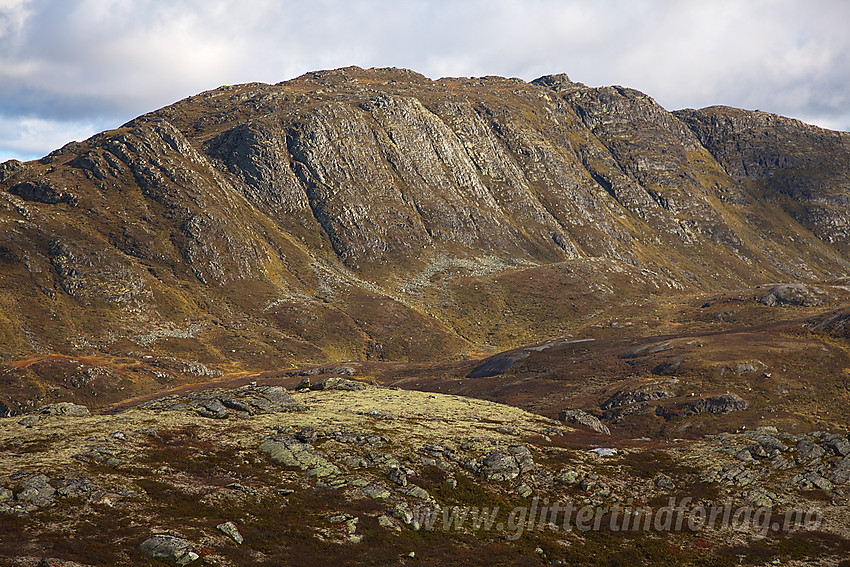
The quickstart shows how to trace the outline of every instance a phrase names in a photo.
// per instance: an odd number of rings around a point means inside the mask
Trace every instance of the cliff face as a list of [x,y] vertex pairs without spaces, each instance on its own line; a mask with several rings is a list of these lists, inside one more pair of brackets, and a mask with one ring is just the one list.
[[[668,112],[643,93],[619,87],[588,88],[559,74],[530,82],[500,78],[430,80],[409,70],[348,68],[309,74],[277,85],[249,84],[222,88],[197,95],[29,163],[8,162],[0,166],[0,287],[0,355],[5,361],[50,353],[126,356],[177,354],[210,363],[266,365],[344,358],[406,360],[445,359],[476,349],[514,346],[541,334],[563,331],[570,321],[599,307],[673,289],[727,289],[760,282],[834,278],[847,272],[850,138],[777,116],[722,108]],[[7,371],[43,390],[26,363]]]
[[712,107],[697,111],[685,110],[674,113],[687,125],[730,175],[750,182],[755,191],[767,201],[779,207],[819,238],[830,243],[846,257],[850,236],[848,229],[848,199],[850,188],[850,134],[825,130],[790,119],[760,112],[750,112],[724,107]]

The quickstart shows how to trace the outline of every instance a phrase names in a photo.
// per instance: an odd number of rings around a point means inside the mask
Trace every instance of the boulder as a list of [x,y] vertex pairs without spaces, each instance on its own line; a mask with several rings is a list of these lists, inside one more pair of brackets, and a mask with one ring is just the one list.
[[493,451],[487,454],[483,459],[477,471],[478,475],[485,480],[502,481],[511,480],[532,469],[534,465],[531,453],[527,447],[520,445],[509,447],[508,452],[498,451]]
[[90,412],[86,406],[76,404],[69,402],[58,402],[60,403],[51,404],[40,407],[36,410],[36,414],[56,416],[81,417],[89,416]]
[[668,476],[662,473],[657,473],[653,479],[653,483],[656,487],[667,490],[672,490],[676,488],[674,481]]
[[205,417],[219,419],[225,418],[229,413],[228,409],[225,406],[219,399],[214,399],[203,402],[201,406],[197,410],[199,414]]
[[611,435],[611,430],[596,417],[582,410],[574,409],[564,409],[559,414],[558,419],[566,423],[578,425],[588,428],[596,432]]
[[140,549],[144,554],[153,559],[181,566],[187,565],[200,558],[200,556],[189,541],[181,538],[165,535],[156,535],[146,540],[140,545]]
[[217,525],[216,528],[226,535],[232,539],[238,544],[242,544],[244,540],[237,527],[232,521],[230,521]]
[[758,303],[771,307],[776,306],[803,306],[807,307],[820,305],[823,301],[822,296],[825,295],[822,291],[807,285],[799,284],[782,284],[774,287],[757,299]]
[[495,451],[486,455],[483,460],[478,474],[485,480],[493,480],[498,481],[511,480],[519,476],[520,470],[515,458],[511,455],[500,451]]
[[53,503],[56,490],[49,484],[48,479],[45,475],[40,474],[32,476],[21,482],[18,488],[18,492],[15,497],[17,501],[32,504],[36,506],[48,506]]

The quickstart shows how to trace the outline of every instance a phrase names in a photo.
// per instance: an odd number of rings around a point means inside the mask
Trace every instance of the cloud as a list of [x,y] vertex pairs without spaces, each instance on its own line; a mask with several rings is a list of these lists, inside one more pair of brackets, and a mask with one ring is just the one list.
[[46,154],[45,148],[56,149],[73,140],[83,140],[98,132],[95,124],[84,122],[62,121],[55,121],[29,117],[16,117],[11,119],[0,116],[0,161],[11,159],[31,160],[39,158]]
[[562,72],[590,85],[624,84],[647,92],[668,109],[722,104],[766,110],[842,129],[850,128],[850,65],[849,2],[842,0],[719,0],[708,2],[677,0],[393,0],[138,0],[131,2],[120,0],[0,0],[0,115],[7,130],[0,141],[0,155],[44,154],[57,147],[59,135],[80,135],[90,125],[98,130],[114,127],[136,116],[204,90],[241,82],[278,82],[312,70],[350,65],[408,67],[429,76],[498,74],[530,80],[542,74]]

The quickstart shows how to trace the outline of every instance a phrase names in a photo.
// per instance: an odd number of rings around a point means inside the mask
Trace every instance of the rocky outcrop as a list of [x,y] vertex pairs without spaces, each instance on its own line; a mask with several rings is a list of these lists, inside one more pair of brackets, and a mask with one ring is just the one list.
[[62,203],[74,206],[78,204],[78,198],[72,193],[62,188],[57,188],[47,180],[39,180],[35,181],[27,181],[16,184],[9,189],[9,192],[20,197],[26,201],[33,201],[48,204],[57,204]]
[[648,384],[640,389],[632,390],[621,390],[617,392],[600,405],[601,409],[608,410],[642,402],[653,401],[674,397],[675,393],[672,389],[669,384],[664,383]]
[[180,566],[185,566],[199,559],[200,557],[193,545],[185,539],[167,535],[156,535],[144,541],[139,548],[144,554],[153,559]]
[[[716,106],[700,110],[684,110],[673,113],[694,132],[700,141],[734,178],[755,181],[770,199],[778,201],[783,209],[825,241],[836,245],[846,252],[848,244],[848,221],[844,213],[850,201],[847,189],[850,184],[850,134],[828,131],[790,119],[762,112],[750,112],[726,107]],[[790,202],[782,203],[779,194],[789,198]]]
[[298,402],[282,386],[266,386],[248,385],[232,390],[210,390],[189,394],[184,398],[168,397],[144,403],[140,407],[153,410],[195,412],[203,417],[214,418],[225,418],[231,415],[246,417],[254,415],[284,412],[299,412],[307,409]]
[[340,377],[328,377],[314,384],[309,385],[309,390],[345,390],[350,391],[366,389],[366,384]]
[[757,299],[760,304],[772,307],[777,306],[795,305],[809,307],[819,305],[823,303],[826,293],[821,290],[814,287],[801,284],[785,284],[772,287],[768,292]]
[[705,412],[715,414],[719,414],[746,410],[749,406],[748,402],[736,394],[731,393],[715,396],[703,397],[683,404],[683,408],[686,413],[696,414]]
[[806,323],[809,328],[843,338],[850,338],[850,309],[845,308],[825,313],[811,319]]
[[36,411],[37,414],[53,416],[85,417],[90,415],[88,408],[82,405],[66,402],[59,402],[59,403],[43,406]]
[[558,416],[558,420],[570,424],[579,425],[600,433],[611,435],[611,430],[596,417],[582,410],[574,409],[563,409]]
[[[428,540],[418,555],[441,549],[463,557],[463,564],[492,563],[493,543],[473,536],[483,529],[512,536],[497,523],[543,507],[572,505],[591,518],[638,499],[657,511],[673,497],[688,511],[714,506],[702,495],[725,494],[722,506],[761,506],[821,511],[830,541],[846,535],[842,506],[824,506],[824,500],[841,501],[850,475],[850,444],[845,433],[823,431],[797,435],[771,428],[665,443],[630,438],[606,437],[605,447],[596,447],[593,439],[544,417],[499,404],[457,396],[376,387],[353,391],[301,390],[291,395],[306,410],[248,416],[234,412],[215,422],[206,421],[194,411],[175,411],[175,405],[213,399],[247,400],[276,386],[257,385],[176,395],[113,415],[85,416],[44,415],[30,427],[11,421],[0,429],[0,458],[16,465],[0,471],[0,523],[7,531],[0,541],[0,561],[11,564],[59,555],[65,564],[135,565],[151,560],[177,565],[205,562],[240,564],[247,557],[265,557],[270,564],[319,563],[353,553],[369,564],[398,563],[399,548],[409,557],[410,541]],[[685,542],[705,554],[700,532],[660,530],[652,536],[665,543],[658,557],[667,557],[672,542]],[[562,525],[529,526],[536,543],[554,555],[563,541]],[[597,556],[621,557],[628,538],[614,544],[573,531],[576,547],[591,543]],[[513,564],[527,557],[528,547],[505,537],[497,552]],[[480,522],[507,502],[512,505],[486,529]],[[88,535],[65,549],[55,543],[86,529]],[[390,407],[396,415],[394,420],[374,419],[373,415]],[[834,546],[822,550],[815,545],[808,552],[834,557]],[[740,526],[738,533],[756,536],[760,527]],[[7,535],[26,532],[23,548]],[[738,553],[748,545],[736,541],[727,551]],[[681,493],[700,497],[694,503],[680,500]],[[759,538],[759,546],[775,544]]]

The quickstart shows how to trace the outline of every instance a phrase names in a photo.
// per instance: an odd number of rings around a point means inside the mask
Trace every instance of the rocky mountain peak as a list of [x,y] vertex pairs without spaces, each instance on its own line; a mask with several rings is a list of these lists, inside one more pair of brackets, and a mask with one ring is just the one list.
[[[499,77],[430,79],[409,70],[348,68],[310,73],[275,85],[256,83],[223,87],[196,95],[28,163],[8,162],[0,168],[0,219],[8,229],[0,237],[6,319],[0,320],[0,352],[8,361],[57,350],[69,356],[85,345],[95,352],[186,349],[210,363],[255,361],[322,362],[333,359],[446,360],[483,349],[513,348],[547,334],[561,334],[606,301],[629,301],[639,293],[736,289],[764,282],[831,280],[848,269],[846,205],[850,196],[848,136],[761,113],[715,107],[670,113],[644,93],[621,87],[589,88],[561,73],[529,82]],[[29,392],[41,379],[25,368]],[[553,280],[566,287],[560,292],[547,287]]]

